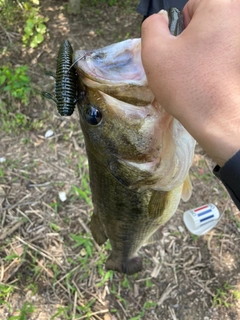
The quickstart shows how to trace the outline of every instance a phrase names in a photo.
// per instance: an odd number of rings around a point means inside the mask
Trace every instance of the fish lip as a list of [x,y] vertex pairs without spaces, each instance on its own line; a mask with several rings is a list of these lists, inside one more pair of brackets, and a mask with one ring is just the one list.
[[129,40],[122,41],[103,48],[89,51],[81,50],[76,50],[73,56],[73,61],[77,61],[75,66],[79,75],[82,77],[83,82],[85,82],[87,78],[95,81],[99,83],[111,84],[112,87],[113,83],[118,86],[122,84],[125,85],[128,83],[134,85],[140,85],[144,86],[147,84],[147,80],[141,58],[141,39],[127,39]]

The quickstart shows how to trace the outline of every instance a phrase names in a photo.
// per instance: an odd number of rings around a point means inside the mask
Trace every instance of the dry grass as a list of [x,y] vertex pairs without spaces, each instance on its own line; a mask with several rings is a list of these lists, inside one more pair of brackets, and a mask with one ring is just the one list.
[[[92,209],[88,180],[87,161],[77,113],[70,118],[61,118],[51,102],[42,100],[37,93],[31,100],[30,105],[22,111],[28,119],[25,129],[18,132],[7,132],[0,129],[0,158],[4,157],[6,161],[0,164],[0,319],[7,319],[56,319],[89,319],[118,320],[129,319],[199,320],[240,319],[239,301],[240,283],[240,228],[239,213],[222,186],[212,175],[212,164],[201,149],[197,146],[194,164],[191,170],[194,191],[189,203],[181,203],[178,211],[162,231],[162,236],[157,243],[142,248],[140,252],[144,259],[144,270],[136,275],[127,277],[110,271],[105,272],[104,265],[110,248],[108,243],[101,248],[93,241],[88,226]],[[63,39],[69,38],[75,49],[99,47],[125,38],[128,32],[133,37],[139,36],[140,17],[133,12],[126,14],[126,8],[99,6],[100,14],[96,10],[86,6],[79,16],[68,17],[57,1],[42,1],[42,12],[51,18],[48,24],[50,36],[39,49],[32,51],[23,50],[18,57],[14,48],[8,47],[10,39],[18,47],[20,38],[1,28],[0,38],[8,48],[10,54],[20,64],[30,64],[30,73],[35,88],[51,91],[49,87],[52,82],[43,75],[43,65],[50,69],[54,69],[56,48]],[[182,214],[185,210],[210,202],[218,206],[222,216],[221,221],[214,230],[202,237],[191,236],[183,224]],[[59,197],[59,192],[65,192],[67,200],[62,202]],[[46,139],[45,134],[50,128],[54,134]]]

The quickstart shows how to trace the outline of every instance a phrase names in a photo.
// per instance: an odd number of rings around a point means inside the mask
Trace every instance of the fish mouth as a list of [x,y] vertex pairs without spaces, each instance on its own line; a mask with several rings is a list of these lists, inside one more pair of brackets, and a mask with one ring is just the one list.
[[131,39],[110,45],[100,49],[89,51],[79,50],[74,53],[73,61],[76,61],[76,67],[79,71],[82,77],[86,77],[95,81],[107,84],[108,82],[112,86],[115,81],[118,86],[122,83],[125,85],[128,84],[146,86],[147,81],[141,59],[141,39]]
[[148,84],[141,58],[141,39],[130,39],[98,49],[86,51],[87,50],[79,50],[74,53],[73,59],[78,76],[80,91],[85,92],[89,88],[103,92],[121,101],[137,106],[145,106],[152,103],[154,97],[148,86]]

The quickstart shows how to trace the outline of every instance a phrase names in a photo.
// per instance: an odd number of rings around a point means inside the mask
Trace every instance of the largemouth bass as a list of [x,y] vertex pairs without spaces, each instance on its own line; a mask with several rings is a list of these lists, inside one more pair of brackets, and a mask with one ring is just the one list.
[[80,123],[84,136],[89,165],[90,183],[94,210],[91,220],[91,232],[96,242],[101,245],[109,238],[112,247],[112,251],[106,262],[106,268],[128,274],[136,273],[142,269],[142,259],[136,254],[142,245],[149,241],[155,232],[170,219],[177,209],[180,199],[188,200],[191,194],[192,187],[188,176],[188,172],[193,160],[195,141],[179,122],[166,112],[156,100],[148,86],[147,79],[141,61],[141,39],[131,39],[108,46],[100,49],[87,51],[81,50],[75,52],[73,60],[77,61],[75,66],[78,74],[79,84],[79,97],[78,107],[80,115]]

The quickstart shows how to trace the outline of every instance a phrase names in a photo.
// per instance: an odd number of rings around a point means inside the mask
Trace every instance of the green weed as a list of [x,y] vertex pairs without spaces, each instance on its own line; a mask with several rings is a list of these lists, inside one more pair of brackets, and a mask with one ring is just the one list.
[[216,293],[213,298],[212,302],[212,306],[214,307],[218,307],[223,306],[227,308],[231,307],[233,305],[234,301],[235,300],[239,300],[240,298],[240,291],[236,290],[233,286],[231,286],[227,283],[225,283],[222,288],[218,288],[216,289]]
[[84,186],[81,188],[75,187],[77,186],[72,186],[72,192],[74,195],[79,197],[80,199],[85,200],[86,203],[90,206],[92,205],[91,198],[91,192],[89,188],[89,186],[86,182],[86,180],[85,178],[82,178],[82,184],[86,184],[86,186]]
[[80,314],[84,315],[84,319],[88,319],[88,320],[92,319],[91,314],[92,316],[92,312],[91,308],[94,303],[95,303],[96,299],[94,298],[93,298],[87,303],[85,302],[80,305],[79,304],[76,308]]
[[230,219],[234,221],[236,224],[237,228],[240,228],[240,222],[237,218],[232,215],[230,215]]
[[[31,81],[27,73],[28,67],[23,65],[15,68],[13,68],[8,65],[0,66],[0,92],[3,97],[7,95],[10,101],[19,101],[25,105],[27,105],[29,101],[29,95],[34,91],[31,89],[30,82]],[[20,123],[22,120],[22,116],[18,116]],[[6,109],[6,113],[10,112]],[[4,105],[0,108],[3,109]]]
[[82,200],[83,200],[90,206],[92,206],[91,196],[91,192],[89,183],[90,183],[89,179],[87,163],[87,160],[85,156],[81,156],[78,163],[78,169],[77,167],[76,175],[80,177],[81,185],[82,186],[78,187],[74,185],[72,187],[72,191],[73,199],[74,201],[76,196]]
[[28,117],[20,111],[22,105],[27,106],[29,102],[30,96],[34,91],[31,86],[31,80],[27,74],[28,68],[27,66],[19,66],[14,68],[9,65],[0,66],[0,93],[1,97],[0,108],[0,122],[2,130],[8,132],[19,132],[19,129],[23,129],[26,130],[31,129],[31,124]]
[[28,285],[27,284],[27,289],[31,291],[32,291],[32,295],[34,295],[38,292],[38,288],[37,283],[33,282],[32,282]]
[[144,318],[142,317],[144,317],[147,310],[153,308],[157,306],[157,303],[155,302],[150,301],[146,301],[143,306],[142,310],[138,313],[138,315],[129,319],[130,320],[139,320]]
[[1,305],[2,301],[6,301],[10,295],[14,290],[14,286],[5,284],[0,284],[0,303]]
[[54,213],[58,213],[58,212],[62,205],[61,204],[61,203],[55,200],[53,202],[49,204],[51,208],[56,212]]
[[84,237],[83,235],[79,234],[80,235],[70,234],[71,238],[75,241],[74,248],[82,247],[81,248],[81,255],[87,257],[87,258],[92,256],[93,250],[93,242],[92,238],[88,237]]
[[59,316],[62,316],[61,319],[66,319],[66,320],[71,318],[71,319],[73,318],[69,316],[69,314],[70,306],[66,307],[59,307],[57,312],[50,318],[50,320],[59,319]]
[[106,284],[106,281],[107,283],[110,279],[112,282],[113,278],[114,272],[110,270],[106,272],[105,273],[105,274],[103,278],[100,282],[96,284],[96,287],[100,287]]
[[125,288],[130,289],[131,287],[130,282],[129,284],[128,278],[125,274],[124,277],[124,279],[121,284],[123,288]]
[[10,320],[27,320],[29,319],[29,315],[34,312],[35,308],[34,307],[31,303],[27,302],[25,302],[21,310],[17,311],[21,314],[15,316],[11,316],[11,317],[7,319]]
[[147,278],[145,283],[146,285],[146,287],[152,287],[153,285],[153,283],[148,279],[150,278]]
[[14,31],[15,30],[15,26],[19,24],[19,19],[20,21],[22,17],[22,13],[21,4],[16,1],[10,0],[0,0],[1,19],[6,30],[10,31]]
[[197,242],[199,238],[197,235],[192,234],[190,235],[194,242]]
[[57,280],[57,278],[60,273],[60,271],[58,265],[54,264],[50,264],[49,268],[53,271],[53,282],[54,284]]
[[54,223],[49,223],[49,227],[55,232],[59,232],[61,228],[59,226]]
[[49,19],[39,14],[40,7],[33,7],[30,2],[25,2],[23,5],[25,10],[24,15],[26,19],[26,21],[24,29],[24,34],[22,37],[23,44],[32,48],[36,48],[38,45],[44,41],[44,36],[47,32],[47,28],[45,24]]

